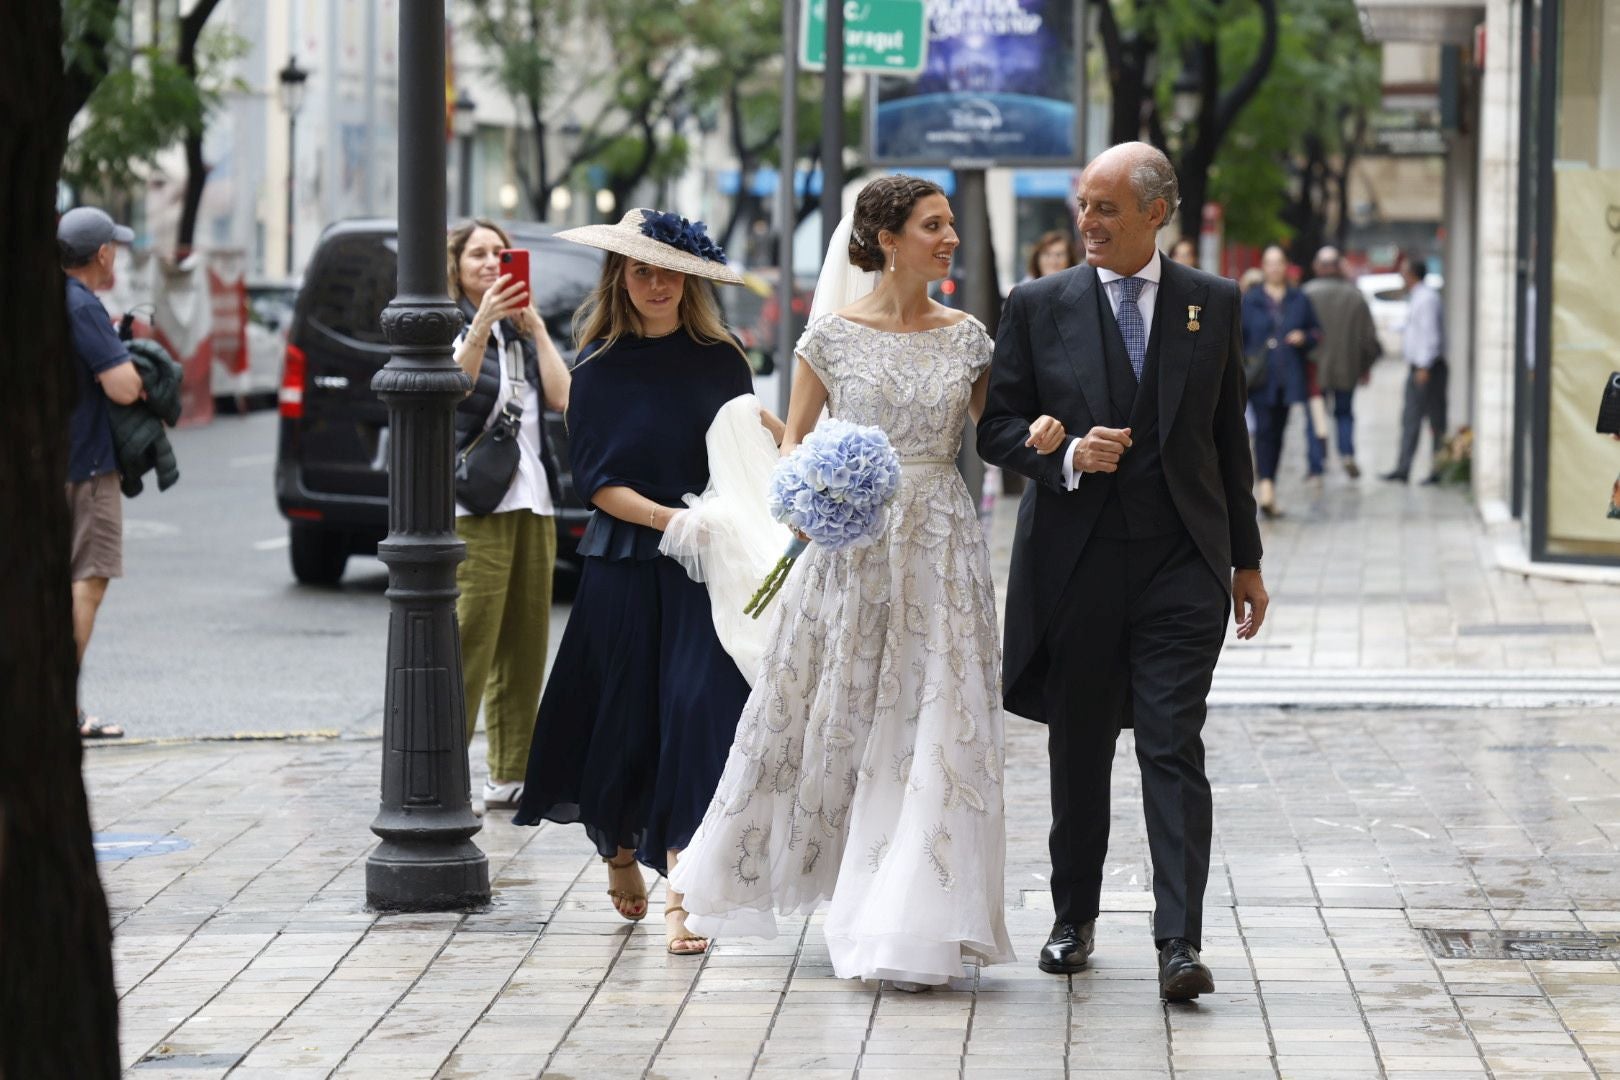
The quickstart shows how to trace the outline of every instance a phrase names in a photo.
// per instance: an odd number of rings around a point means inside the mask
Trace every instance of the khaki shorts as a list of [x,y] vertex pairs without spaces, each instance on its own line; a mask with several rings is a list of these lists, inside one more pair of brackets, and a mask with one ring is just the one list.
[[95,578],[116,578],[122,576],[122,498],[119,476],[114,472],[97,476],[80,483],[69,483],[66,488],[71,518],[71,577],[73,581]]

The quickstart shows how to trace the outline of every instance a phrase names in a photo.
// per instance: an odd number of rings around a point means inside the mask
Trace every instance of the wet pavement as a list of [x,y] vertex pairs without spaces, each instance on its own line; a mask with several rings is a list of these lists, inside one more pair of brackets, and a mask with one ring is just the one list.
[[[495,903],[480,913],[380,917],[364,910],[364,860],[373,843],[380,739],[361,733],[333,739],[109,745],[86,754],[86,774],[114,919],[125,1060],[132,1078],[499,1077],[833,1078],[1462,1077],[1620,1076],[1620,587],[1533,578],[1499,569],[1500,530],[1484,527],[1459,489],[1393,486],[1332,472],[1316,493],[1303,480],[1296,422],[1281,488],[1287,516],[1265,526],[1273,614],[1258,642],[1227,644],[1206,735],[1217,817],[1204,949],[1219,990],[1194,1004],[1166,1007],[1157,1000],[1146,845],[1131,737],[1121,738],[1114,776],[1112,842],[1093,970],[1067,979],[1040,974],[1032,962],[1052,919],[1044,839],[1049,825],[1043,729],[1009,719],[1007,918],[1019,959],[919,996],[833,977],[818,919],[787,920],[775,942],[726,940],[701,959],[664,953],[658,883],[648,921],[630,926],[611,910],[603,871],[578,827],[518,828],[492,813],[476,841],[489,855]],[[1400,371],[1385,364],[1364,401],[1364,469],[1374,473],[1392,439]],[[1003,499],[992,520],[993,549],[1004,574],[1012,505]]]
[[492,813],[477,841],[489,854],[496,902],[478,914],[378,917],[362,909],[380,744],[364,740],[108,748],[87,758],[98,830],[126,837],[175,837],[190,845],[102,863],[116,922],[125,1055],[133,1077],[602,1077],[1165,1076],[1435,1077],[1620,1075],[1620,964],[1608,959],[1453,959],[1440,931],[1574,932],[1583,952],[1620,927],[1620,719],[1600,710],[1453,711],[1218,709],[1206,730],[1217,815],[1204,951],[1219,989],[1194,1005],[1165,1007],[1157,1000],[1146,845],[1129,736],[1122,739],[1115,773],[1113,837],[1093,971],[1067,979],[1040,974],[1032,962],[1050,924],[1044,739],[1035,724],[1009,723],[1007,905],[1018,960],[921,996],[833,978],[818,920],[787,920],[776,942],[724,941],[705,959],[666,956],[658,916],[632,927],[611,911],[602,870],[578,827],[518,828]]

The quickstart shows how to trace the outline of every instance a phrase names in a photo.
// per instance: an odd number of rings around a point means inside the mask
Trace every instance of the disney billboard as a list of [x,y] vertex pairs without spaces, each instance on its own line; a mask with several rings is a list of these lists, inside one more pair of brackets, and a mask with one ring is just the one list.
[[916,77],[874,77],[869,128],[872,161],[892,165],[1057,165],[1077,162],[1081,140],[1080,82],[1082,34],[1078,4],[1070,0],[930,0],[928,7],[927,66]]

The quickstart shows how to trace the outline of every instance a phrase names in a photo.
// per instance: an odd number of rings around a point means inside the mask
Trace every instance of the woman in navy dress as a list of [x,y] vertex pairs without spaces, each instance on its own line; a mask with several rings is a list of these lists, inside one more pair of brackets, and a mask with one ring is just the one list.
[[[647,912],[647,888],[638,862],[665,875],[700,823],[720,777],[749,686],[716,636],[706,589],[658,549],[660,534],[681,511],[683,494],[703,492],[708,480],[706,432],[723,403],[752,391],[751,369],[723,324],[708,280],[740,281],[702,229],[674,216],[637,209],[616,225],[587,226],[557,235],[609,251],[598,286],[581,313],[576,336],[581,344],[567,414],[575,489],[595,509],[579,548],[583,566],[573,608],[540,706],[517,823],[581,822],[609,868],[609,893],[620,915],[638,922]],[[687,932],[680,894],[669,891],[665,911],[667,948],[677,955],[702,953],[709,942]]]
[[[1263,285],[1244,292],[1242,304],[1243,347],[1246,357],[1262,350],[1266,355],[1266,378],[1251,391],[1250,401],[1255,413],[1255,453],[1258,478],[1257,501],[1266,517],[1276,516],[1275,477],[1290,407],[1308,402],[1313,380],[1309,354],[1320,338],[1320,329],[1313,307],[1303,291],[1289,284],[1287,256],[1279,246],[1268,247],[1262,257]],[[1311,476],[1321,474],[1323,464],[1318,445],[1307,437]]]

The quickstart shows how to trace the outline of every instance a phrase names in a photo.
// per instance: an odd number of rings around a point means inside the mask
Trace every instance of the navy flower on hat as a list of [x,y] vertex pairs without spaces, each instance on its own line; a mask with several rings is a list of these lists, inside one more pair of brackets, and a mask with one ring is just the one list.
[[725,263],[725,253],[722,247],[714,242],[706,233],[704,222],[692,222],[672,212],[651,212],[644,215],[640,228],[643,235],[687,253],[712,262]]

